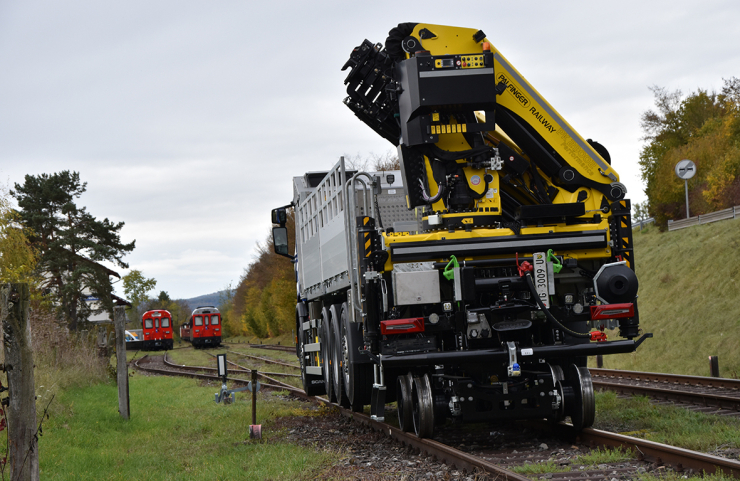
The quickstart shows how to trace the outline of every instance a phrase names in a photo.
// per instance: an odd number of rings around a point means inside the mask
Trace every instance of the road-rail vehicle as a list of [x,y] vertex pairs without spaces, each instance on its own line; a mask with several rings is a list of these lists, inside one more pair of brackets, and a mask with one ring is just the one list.
[[[272,211],[274,250],[294,261],[299,292],[296,307],[297,352],[301,365],[304,390],[310,394],[325,393],[333,400],[358,411],[369,404],[372,417],[384,419],[386,402],[397,401],[400,428],[428,438],[446,418],[466,422],[530,418],[569,419],[579,429],[592,425],[595,413],[594,394],[587,362],[588,356],[633,352],[650,334],[640,334],[629,200],[604,146],[580,136],[479,30],[408,22],[391,30],[384,46],[366,40],[353,50],[346,64],[347,105],[357,117],[398,148],[399,171],[372,173],[350,170],[342,158],[329,172],[309,172],[293,179],[293,202]],[[286,227],[292,207],[295,221],[295,248],[290,252]],[[618,340],[606,340],[606,328],[618,328]]]

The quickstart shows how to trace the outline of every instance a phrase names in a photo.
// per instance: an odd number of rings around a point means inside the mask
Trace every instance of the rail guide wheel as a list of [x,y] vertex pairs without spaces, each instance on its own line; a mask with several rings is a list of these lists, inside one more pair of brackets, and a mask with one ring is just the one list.
[[413,423],[415,434],[421,438],[432,438],[434,430],[434,407],[433,398],[430,380],[427,373],[422,376],[414,376],[412,384],[412,401]]
[[413,379],[411,373],[404,375],[397,376],[396,387],[396,395],[398,420],[400,429],[405,432],[411,432],[414,428],[413,417],[412,394],[412,387]]
[[573,385],[575,404],[570,412],[572,423],[576,430],[581,430],[589,427],[593,425],[595,418],[595,398],[591,376],[587,367],[579,367],[572,363],[569,371]]
[[564,379],[563,369],[558,365],[549,365],[552,374],[554,387],[556,391],[560,396],[560,404],[559,409],[546,419],[552,423],[557,423],[564,420],[566,416],[565,407],[566,409],[566,404],[565,400],[566,398],[562,382]]

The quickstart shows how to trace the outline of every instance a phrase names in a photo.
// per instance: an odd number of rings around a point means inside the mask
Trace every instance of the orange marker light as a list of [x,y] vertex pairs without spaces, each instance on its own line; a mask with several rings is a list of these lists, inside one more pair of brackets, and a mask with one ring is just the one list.
[[489,42],[483,42],[482,47],[483,51],[490,52],[491,48],[491,46]]

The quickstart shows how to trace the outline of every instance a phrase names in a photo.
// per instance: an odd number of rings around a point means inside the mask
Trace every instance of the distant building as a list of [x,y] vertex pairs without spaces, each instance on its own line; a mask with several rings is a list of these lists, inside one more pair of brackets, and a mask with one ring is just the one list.
[[[86,286],[82,291],[81,300],[85,302],[90,311],[87,321],[97,324],[113,323],[113,312],[106,311],[99,298]],[[76,254],[73,254],[76,259],[92,267],[100,272],[107,274],[109,279],[112,277],[121,278],[120,274],[99,263]],[[129,301],[113,294],[111,289],[110,296],[113,306],[124,306],[131,307],[132,305]],[[53,278],[47,272],[42,275],[49,281]],[[50,283],[46,288],[46,292],[54,291]]]

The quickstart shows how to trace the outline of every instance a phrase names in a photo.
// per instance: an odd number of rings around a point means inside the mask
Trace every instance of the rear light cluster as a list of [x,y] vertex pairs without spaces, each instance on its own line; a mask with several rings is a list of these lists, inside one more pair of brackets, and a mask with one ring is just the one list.
[[381,335],[396,334],[401,334],[419,332],[424,332],[424,317],[418,317],[416,318],[412,318],[389,320],[381,321]]
[[620,304],[608,304],[592,306],[590,307],[592,320],[601,320],[617,318],[625,318],[634,317],[634,303],[622,303]]

